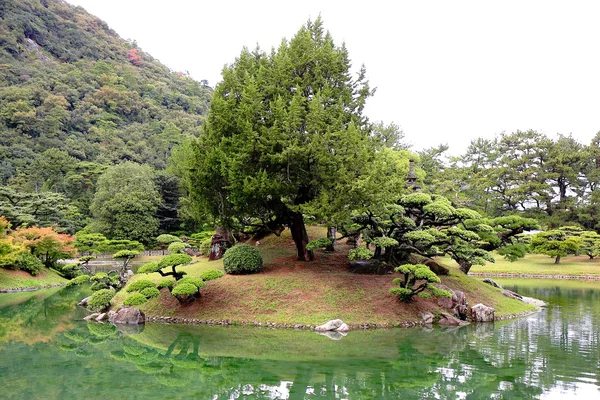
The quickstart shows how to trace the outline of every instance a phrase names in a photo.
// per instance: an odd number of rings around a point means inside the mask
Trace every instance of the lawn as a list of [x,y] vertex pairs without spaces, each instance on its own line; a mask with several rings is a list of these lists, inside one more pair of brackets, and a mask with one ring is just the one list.
[[[573,256],[563,257],[559,264],[554,264],[554,258],[545,255],[533,254],[528,254],[526,257],[515,262],[509,262],[496,254],[496,263],[488,263],[484,266],[473,266],[470,273],[510,274],[544,275],[565,276],[563,275],[584,276],[600,276],[600,259],[595,259],[591,260],[586,256]],[[445,259],[443,261],[447,264],[455,264],[453,261]]]
[[42,268],[40,274],[36,276],[31,275],[25,271],[14,271],[0,268],[0,290],[31,288],[37,288],[60,284],[66,284],[67,280],[63,278],[55,272],[46,268]]

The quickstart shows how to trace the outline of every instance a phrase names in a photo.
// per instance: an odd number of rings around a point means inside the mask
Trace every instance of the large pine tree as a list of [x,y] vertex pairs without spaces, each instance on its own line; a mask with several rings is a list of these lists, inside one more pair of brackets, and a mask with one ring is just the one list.
[[232,227],[271,229],[287,225],[291,230],[300,260],[310,260],[313,254],[305,248],[308,241],[303,212],[325,218],[332,216],[327,204],[332,197],[343,195],[346,187],[361,174],[361,168],[373,155],[366,118],[362,114],[365,101],[372,93],[362,67],[357,77],[353,79],[347,49],[343,46],[336,46],[319,19],[307,22],[289,42],[285,40],[268,54],[258,49],[251,52],[244,48],[234,63],[224,68],[222,81],[216,87],[204,132],[194,146],[189,192],[195,205],[203,209],[223,224]]

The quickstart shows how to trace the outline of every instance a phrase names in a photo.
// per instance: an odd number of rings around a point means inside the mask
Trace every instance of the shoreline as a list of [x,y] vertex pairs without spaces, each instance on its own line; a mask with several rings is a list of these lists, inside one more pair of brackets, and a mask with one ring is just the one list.
[[566,275],[562,274],[558,275],[544,274],[532,274],[510,273],[483,273],[477,272],[471,273],[471,271],[468,275],[473,277],[508,278],[542,279],[572,280],[593,281],[600,281],[600,275]]
[[8,293],[29,292],[33,292],[39,290],[53,288],[58,287],[62,287],[66,286],[66,283],[59,283],[55,284],[51,284],[49,285],[30,287],[18,288],[9,288],[11,289],[0,288],[0,293]]

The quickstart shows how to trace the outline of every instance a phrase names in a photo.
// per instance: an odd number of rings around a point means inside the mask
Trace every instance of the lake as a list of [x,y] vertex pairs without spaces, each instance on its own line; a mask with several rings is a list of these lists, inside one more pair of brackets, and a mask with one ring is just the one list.
[[427,328],[353,331],[338,341],[309,331],[277,330],[249,327],[224,327],[147,324],[143,329],[121,332],[113,326],[81,321],[86,312],[73,304],[89,293],[88,289],[66,288],[26,293],[0,294],[0,397],[4,399],[189,399],[501,399],[563,399],[579,397],[583,399],[600,397],[600,283],[541,280],[498,280],[501,284],[522,294],[547,301],[550,305],[541,312],[516,320],[454,328]]

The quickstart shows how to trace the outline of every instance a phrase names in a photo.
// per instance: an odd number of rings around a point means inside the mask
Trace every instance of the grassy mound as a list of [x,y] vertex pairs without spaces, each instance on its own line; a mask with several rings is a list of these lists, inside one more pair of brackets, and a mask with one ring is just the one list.
[[[400,325],[407,322],[420,321],[419,314],[426,311],[436,313],[442,311],[435,298],[425,299],[417,297],[411,304],[401,303],[388,291],[395,275],[359,275],[347,271],[347,254],[350,248],[346,245],[338,242],[335,253],[316,252],[316,261],[308,263],[295,261],[295,247],[287,230],[279,237],[271,236],[260,240],[258,247],[266,266],[262,272],[251,275],[228,275],[206,283],[202,290],[202,297],[189,305],[181,305],[167,290],[163,290],[158,298],[150,299],[139,307],[149,316],[166,316],[207,320],[241,322],[271,322],[281,324],[321,324],[331,319],[339,318],[350,324],[362,324],[367,323]],[[482,283],[480,278],[466,276],[453,267],[449,276],[442,277],[442,283],[452,289],[464,291],[471,306],[481,302],[495,308],[497,318],[533,310],[533,307],[501,295],[499,290]],[[221,261],[209,261],[203,257],[182,268],[191,277],[199,277],[205,271],[211,269],[223,270]],[[137,275],[131,279],[149,279],[157,283],[163,279],[158,273]],[[309,236],[320,237],[325,233],[321,227],[309,227]],[[113,304],[121,304],[127,294],[123,291],[113,299]]]
[[40,274],[36,276],[31,276],[28,272],[22,271],[14,271],[0,268],[0,289],[15,289],[38,288],[60,284],[65,284],[69,281],[62,277],[55,272],[46,268],[42,268]]

